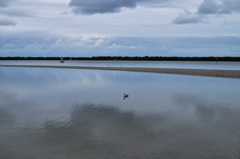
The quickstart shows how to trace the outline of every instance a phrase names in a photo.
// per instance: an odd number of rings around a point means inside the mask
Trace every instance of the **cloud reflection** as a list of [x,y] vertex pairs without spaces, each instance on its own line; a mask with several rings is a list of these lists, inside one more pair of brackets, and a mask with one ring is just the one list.
[[[184,158],[209,158],[213,155],[234,156],[237,152],[232,146],[239,146],[239,141],[234,139],[239,136],[236,133],[237,125],[231,125],[228,120],[224,123],[215,123],[215,126],[210,123],[206,125],[207,122],[203,121],[197,126],[185,123],[181,123],[172,120],[173,116],[166,116],[166,114],[151,114],[139,115],[133,112],[123,111],[112,106],[87,104],[77,104],[73,106],[70,119],[68,122],[64,122],[50,121],[45,124],[44,128],[44,132],[41,136],[41,141],[43,141],[45,145],[49,145],[56,151],[60,150],[63,151],[67,149],[74,154],[80,154],[85,157],[90,156],[98,156],[98,158],[104,158],[109,157],[120,158],[124,156],[124,158],[131,158],[135,157],[144,158],[148,157],[153,158],[175,158],[179,156],[184,156]],[[197,105],[196,113],[198,117],[207,120],[213,120],[213,114],[220,113],[218,109],[213,108],[208,110],[208,108],[203,106],[199,108]],[[239,120],[239,117],[233,116],[231,120]],[[225,118],[222,113],[222,122],[230,116]],[[229,128],[235,130],[235,133],[230,131]],[[205,154],[200,153],[205,150]],[[224,145],[228,145],[227,149]],[[191,103],[194,100],[190,99]]]
[[[0,95],[0,153],[1,159],[10,158],[96,158],[162,158],[166,159],[181,158],[190,159],[215,158],[238,158],[240,148],[240,114],[239,101],[232,94],[240,92],[234,88],[238,81],[217,79],[209,78],[146,74],[138,73],[118,73],[110,74],[104,71],[100,71],[101,78],[97,78],[95,71],[78,71],[37,69],[13,69],[14,73],[7,71],[3,72]],[[123,90],[128,86],[131,99],[123,101],[122,96]],[[90,87],[82,89],[83,85],[76,83],[83,79],[90,79]],[[91,83],[103,83],[112,83],[99,88],[91,85]],[[30,70],[35,71],[34,76],[26,72]],[[120,94],[119,100],[114,94]],[[40,76],[44,76],[45,81],[41,80]],[[228,88],[228,93],[224,92],[225,88]],[[95,100],[103,96],[103,100]],[[220,87],[227,83],[232,84]],[[52,89],[57,86],[61,89]],[[107,91],[109,95],[105,99]],[[70,87],[71,83],[75,88]],[[207,88],[209,92],[205,94]],[[120,102],[116,104],[110,104]]]
[[240,108],[230,102],[216,101],[210,100],[212,101],[210,101],[206,99],[197,97],[198,96],[180,95],[176,95],[173,97],[173,101],[179,106],[184,107],[185,111],[187,109],[194,109],[194,113],[196,116],[196,120],[198,120],[201,124],[204,123],[208,125],[215,124],[215,126],[217,125],[221,126],[223,124],[227,124],[224,126],[227,126],[240,121]]
[[[15,134],[2,133],[1,137],[5,137],[0,142],[0,146],[7,145],[14,148],[7,150],[1,149],[0,154],[12,154],[11,158],[25,157],[42,158],[58,158],[62,156],[69,158],[73,158],[77,157],[84,158],[161,158],[171,159],[181,157],[186,158],[210,158],[213,156],[222,156],[222,158],[238,156],[239,138],[239,130],[240,126],[238,122],[240,114],[238,110],[228,111],[214,107],[207,106],[201,103],[197,98],[193,97],[187,98],[182,96],[180,97],[175,97],[175,102],[182,103],[179,105],[195,105],[195,110],[197,118],[205,120],[199,120],[199,123],[190,123],[183,120],[178,122],[175,117],[179,113],[183,116],[178,110],[171,112],[147,113],[141,114],[131,111],[125,111],[115,107],[114,105],[94,104],[86,103],[73,105],[68,119],[64,120],[50,120],[44,124],[42,128],[32,129],[25,126],[11,131]],[[3,121],[8,118],[5,112],[0,111]],[[217,122],[207,122],[216,119],[216,116],[222,118]]]
[[8,124],[13,123],[13,118],[10,113],[3,109],[0,109],[0,127],[6,124]]
[[[117,143],[121,141],[115,141],[117,136],[125,140],[134,140],[134,138],[138,138],[144,134],[151,133],[147,124],[147,120],[143,118],[138,116],[133,112],[126,112],[112,106],[88,104],[87,103],[82,105],[78,104],[74,105],[71,114],[70,120],[66,123],[60,123],[53,121],[47,122],[44,128],[48,134],[49,133],[56,134],[55,131],[59,132],[59,130],[65,131],[68,133],[77,134],[78,137],[74,137],[75,142],[78,138],[90,139],[89,137],[95,140],[102,140],[105,142],[110,142],[114,145],[113,141]],[[66,135],[69,136],[74,136],[72,135]]]

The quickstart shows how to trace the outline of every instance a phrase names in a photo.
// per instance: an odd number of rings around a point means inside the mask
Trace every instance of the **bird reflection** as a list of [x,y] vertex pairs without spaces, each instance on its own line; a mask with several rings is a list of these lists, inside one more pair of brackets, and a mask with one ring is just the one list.
[[129,98],[129,94],[125,94],[124,92],[124,98],[123,98],[125,101],[125,98]]

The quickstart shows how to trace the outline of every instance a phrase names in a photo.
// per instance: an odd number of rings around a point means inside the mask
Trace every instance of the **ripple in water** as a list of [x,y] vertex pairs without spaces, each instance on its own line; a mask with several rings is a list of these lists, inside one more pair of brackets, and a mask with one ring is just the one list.
[[[146,73],[114,72],[79,70],[18,68],[1,68],[0,74],[0,159],[34,158],[38,159],[55,158],[67,158],[71,159],[80,158],[117,158],[176,159],[185,159],[240,158],[240,120],[239,79],[228,79],[154,74]],[[123,92],[131,94],[129,99],[123,100]]]
[[[217,158],[235,158],[239,156],[239,125],[240,113],[239,109],[225,111],[227,110],[215,107],[209,108],[191,99],[185,99],[185,105],[190,103],[195,104],[195,120],[191,119],[193,123],[183,116],[174,117],[178,112],[163,114],[165,113],[139,115],[130,111],[124,111],[112,106],[88,104],[74,104],[69,120],[61,121],[56,120],[45,122],[41,128],[35,129],[25,126],[16,131],[12,124],[10,115],[2,109],[0,112],[1,117],[0,119],[1,127],[8,125],[8,129],[1,129],[1,139],[0,150],[1,158],[96,158],[164,158],[168,159],[177,158],[212,158],[217,156]],[[183,105],[182,98],[180,103]]]

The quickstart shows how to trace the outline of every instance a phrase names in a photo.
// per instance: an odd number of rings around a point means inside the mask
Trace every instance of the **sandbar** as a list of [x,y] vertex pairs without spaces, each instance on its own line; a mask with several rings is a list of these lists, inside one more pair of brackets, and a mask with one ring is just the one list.
[[102,70],[122,71],[139,72],[159,73],[168,74],[175,74],[184,75],[203,76],[215,77],[234,78],[240,78],[240,70],[222,70],[202,69],[187,69],[167,68],[146,68],[126,67],[105,67],[85,66],[63,66],[45,65],[0,65],[0,67],[31,67],[50,68],[55,68],[74,69],[83,69]]

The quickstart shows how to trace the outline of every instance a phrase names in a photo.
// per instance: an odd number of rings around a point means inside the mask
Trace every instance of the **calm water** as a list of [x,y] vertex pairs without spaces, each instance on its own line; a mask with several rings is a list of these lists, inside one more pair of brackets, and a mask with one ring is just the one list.
[[[210,159],[214,158],[223,159],[240,159],[240,80],[236,79],[188,76],[130,72],[63,69],[31,68],[10,68],[0,67],[0,159],[16,159],[23,158],[50,159],[54,158],[63,159],[87,158],[110,159],[114,158],[119,159],[126,158],[157,159],[161,158],[168,159]],[[123,99],[123,93],[129,94],[129,98]]]
[[29,61],[8,61],[0,60],[0,65],[50,65],[81,66],[98,66],[109,67],[107,66],[114,67],[139,67],[160,68],[178,68],[199,69],[211,69],[232,70],[240,70],[240,62],[203,62],[183,61],[80,61],[76,60],[73,61],[65,60],[65,63],[60,63],[60,62],[56,60],[57,61],[35,61],[37,60]]

